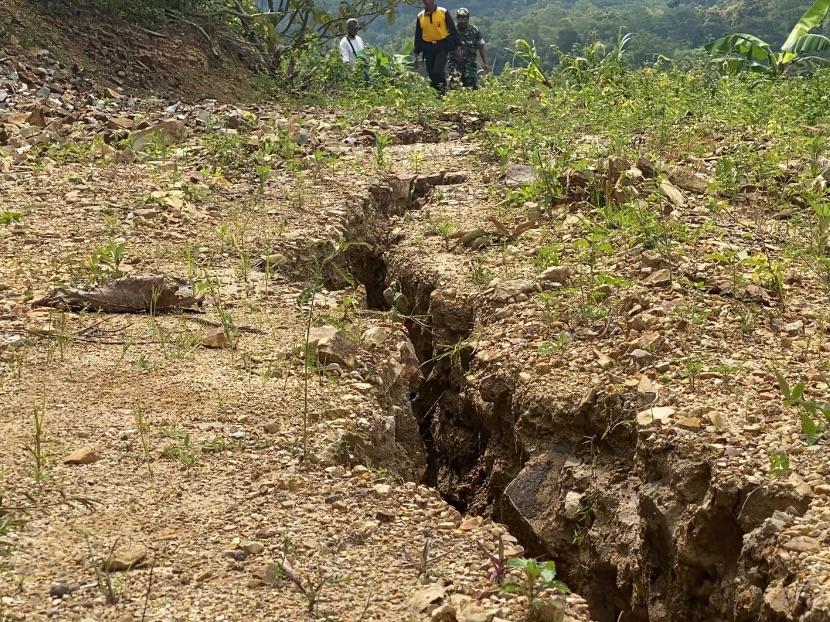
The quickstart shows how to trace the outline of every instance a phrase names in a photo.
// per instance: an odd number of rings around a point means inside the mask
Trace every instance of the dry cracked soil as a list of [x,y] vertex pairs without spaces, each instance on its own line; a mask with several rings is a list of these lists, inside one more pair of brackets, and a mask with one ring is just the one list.
[[[715,215],[703,207],[711,168],[702,160],[659,171],[653,162],[608,159],[563,181],[568,194],[558,206],[507,205],[504,187],[519,188],[539,172],[516,164],[502,171],[471,133],[482,121],[452,114],[428,127],[371,119],[356,121],[341,111],[205,101],[195,105],[126,96],[116,89],[93,95],[47,50],[1,58],[0,203],[0,620],[426,620],[467,622],[527,619],[528,600],[498,589],[490,557],[553,559],[573,594],[543,593],[537,619],[563,621],[830,620],[830,484],[825,443],[804,444],[797,414],[781,400],[776,374],[806,381],[805,394],[821,400],[829,388],[815,361],[830,352],[821,283],[808,271],[784,283],[787,304],[709,258],[735,241],[774,258],[777,250],[757,238],[758,220],[749,202]],[[566,244],[584,237],[581,210],[590,185],[651,194],[690,232],[682,244],[660,250]],[[375,146],[379,132],[392,138],[385,151]],[[784,221],[765,221],[771,236]]]

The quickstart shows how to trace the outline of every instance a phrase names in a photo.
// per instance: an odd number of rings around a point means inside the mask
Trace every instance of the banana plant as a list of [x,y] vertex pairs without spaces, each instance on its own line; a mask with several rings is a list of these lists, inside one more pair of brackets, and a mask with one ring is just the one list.
[[725,74],[732,75],[747,71],[755,72],[773,76],[779,76],[812,65],[830,65],[830,60],[818,55],[830,49],[830,38],[809,32],[821,25],[830,8],[830,0],[815,0],[809,9],[803,14],[790,33],[780,51],[775,51],[770,44],[753,35],[744,33],[734,33],[726,35],[706,45],[705,49],[713,58],[712,62]]

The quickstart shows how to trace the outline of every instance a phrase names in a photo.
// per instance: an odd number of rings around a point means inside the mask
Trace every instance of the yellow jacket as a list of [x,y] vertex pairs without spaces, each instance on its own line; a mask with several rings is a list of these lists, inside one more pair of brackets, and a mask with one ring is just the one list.
[[419,12],[416,23],[415,54],[423,52],[427,44],[446,42],[451,50],[458,45],[458,35],[456,27],[449,12],[444,7],[437,7],[432,13],[428,14],[424,11]]

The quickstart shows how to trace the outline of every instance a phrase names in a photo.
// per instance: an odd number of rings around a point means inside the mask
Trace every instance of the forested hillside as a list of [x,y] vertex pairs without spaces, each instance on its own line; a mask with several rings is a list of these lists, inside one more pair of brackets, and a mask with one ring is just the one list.
[[[612,42],[621,27],[634,34],[629,49],[631,61],[637,64],[652,62],[661,55],[677,60],[684,60],[711,40],[728,32],[748,32],[774,44],[782,44],[791,26],[805,9],[806,3],[798,0],[586,0],[459,0],[441,3],[453,10],[463,5],[471,10],[474,22],[483,30],[496,66],[502,66],[512,61],[511,50],[517,38],[534,42],[544,60],[550,64],[556,61],[550,45],[568,52],[573,46],[596,41]],[[420,8],[403,6],[394,25],[375,22],[364,36],[368,42],[400,51],[408,50],[414,16]]]

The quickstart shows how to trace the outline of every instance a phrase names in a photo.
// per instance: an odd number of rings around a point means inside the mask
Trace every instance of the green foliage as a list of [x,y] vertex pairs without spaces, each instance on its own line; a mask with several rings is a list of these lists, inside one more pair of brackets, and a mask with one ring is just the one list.
[[160,435],[173,439],[173,442],[163,449],[162,456],[166,458],[178,461],[186,470],[196,466],[199,460],[199,449],[191,441],[190,434],[182,431],[177,428],[164,428],[159,431]]
[[21,222],[23,215],[21,212],[13,210],[2,210],[0,213],[0,225],[7,225]]
[[380,171],[388,171],[390,164],[386,155],[386,151],[391,142],[391,136],[384,132],[377,132],[375,135],[375,152],[374,156],[376,168]]
[[802,380],[791,386],[781,372],[776,369],[775,373],[785,406],[798,407],[801,431],[805,438],[807,445],[815,445],[822,437],[830,420],[830,404],[809,398],[805,398],[806,382]]
[[550,243],[538,247],[532,260],[535,265],[540,268],[545,268],[553,266],[558,266],[560,263],[563,245],[560,243]]
[[502,587],[502,591],[510,593],[519,593],[526,597],[530,607],[543,590],[552,589],[565,593],[570,593],[569,588],[560,580],[556,579],[556,564],[552,561],[540,562],[534,559],[524,558],[514,558],[507,562],[508,567],[521,571],[521,582],[508,582]]
[[777,476],[782,476],[789,472],[790,468],[790,458],[786,451],[780,450],[771,453],[769,457],[770,459],[770,474]]
[[808,34],[810,30],[819,26],[830,9],[830,0],[815,0],[809,9],[803,14],[778,52],[774,51],[772,46],[761,38],[750,34],[736,33],[726,35],[706,45],[705,49],[713,58],[712,63],[716,65],[722,73],[733,75],[745,71],[749,71],[776,76],[818,64],[829,64],[827,59],[817,55],[830,49],[830,38],[816,34]]
[[119,269],[123,260],[126,247],[126,242],[122,241],[111,240],[105,244],[96,246],[93,250],[88,263],[89,269],[94,278],[98,281],[120,278],[124,273]]

